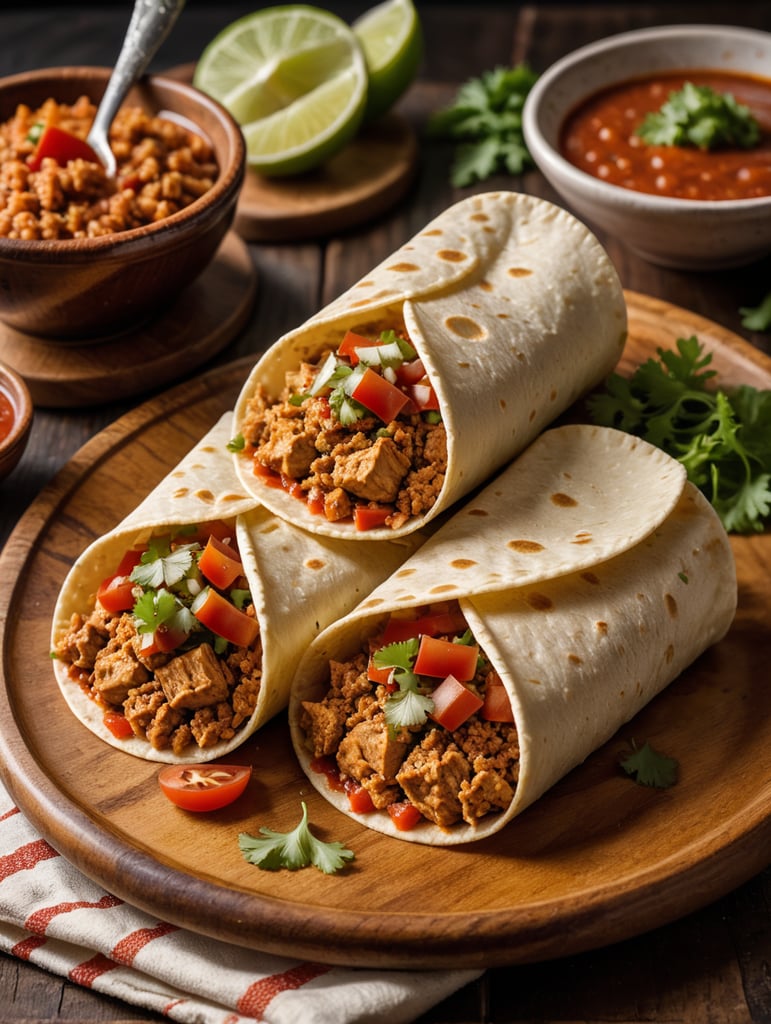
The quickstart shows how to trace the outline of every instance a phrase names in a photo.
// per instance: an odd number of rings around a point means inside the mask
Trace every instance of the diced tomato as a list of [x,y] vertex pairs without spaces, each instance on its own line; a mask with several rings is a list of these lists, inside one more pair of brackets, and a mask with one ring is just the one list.
[[388,506],[381,506],[375,507],[363,505],[357,505],[354,509],[354,523],[357,530],[364,531],[384,526],[388,517],[393,514],[393,509]]
[[389,815],[397,829],[401,831],[408,831],[414,828],[423,817],[420,811],[412,804],[408,801],[401,801],[388,805],[387,808]]
[[160,648],[156,641],[155,633],[142,633],[140,636],[140,652],[143,658],[149,657],[160,652]]
[[203,575],[215,586],[220,589],[224,589],[232,585],[243,573],[243,566],[238,553],[233,546],[225,543],[212,534],[208,538],[206,546],[199,560],[199,568]]
[[348,329],[337,350],[337,355],[348,357],[352,366],[360,362],[356,353],[356,348],[368,347],[380,344],[379,340],[372,341],[367,338]]
[[480,713],[481,717],[487,721],[504,722],[514,722],[513,712],[507,691],[497,674],[491,674],[486,683],[483,706]]
[[[370,656],[367,671],[367,676],[369,680],[377,684],[391,686],[391,679],[392,667],[379,668],[375,664],[372,656]],[[395,689],[397,685],[393,684]]]
[[352,391],[351,397],[363,405],[376,416],[386,423],[391,423],[409,402],[409,397],[400,389],[374,370],[368,367]]
[[134,590],[137,584],[131,580],[129,576],[124,574],[117,574],[102,581],[97,591],[97,601],[109,614],[115,614],[132,609],[135,603]]
[[282,476],[282,484],[285,490],[293,497],[300,500],[305,501],[307,497],[306,493],[299,481],[292,479],[288,477]]
[[116,570],[116,575],[129,575],[134,568],[141,562],[141,558],[146,549],[129,549],[123,556]]
[[320,488],[313,487],[307,492],[306,503],[311,513],[319,515],[323,514],[325,509],[324,494]]
[[406,386],[406,392],[414,406],[419,412],[430,411],[439,411],[439,402],[433,387],[430,383],[417,383]]
[[206,544],[209,538],[213,536],[218,540],[235,542],[235,531],[233,523],[219,519],[200,523],[191,534],[185,533],[176,538],[181,543],[191,543],[195,542]]
[[214,589],[207,587],[196,598],[191,608],[194,616],[205,626],[213,632],[238,646],[250,647],[259,634],[259,625],[256,619],[237,608]]
[[347,779],[344,784],[344,788],[348,797],[350,809],[355,813],[362,814],[370,813],[375,810],[370,794],[361,784],[351,779]]
[[[160,623],[152,635],[155,646],[158,652],[168,653],[174,650],[182,644],[187,638],[189,634],[183,630],[170,627],[166,624]],[[143,654],[147,655],[147,652],[143,650]]]
[[200,764],[198,765],[169,765],[160,770],[158,780],[161,790],[168,799],[177,806],[186,810],[200,812],[216,810],[233,802],[244,792],[251,776],[251,766],[216,764]]
[[53,158],[60,167],[65,167],[69,160],[81,159],[101,165],[100,159],[90,145],[77,136],[56,126],[48,125],[43,131],[33,153],[29,158],[27,162],[31,171],[38,171],[44,158]]
[[103,716],[103,723],[116,738],[123,739],[131,737],[134,733],[130,723],[122,713],[113,711],[106,711]]
[[473,714],[482,707],[483,702],[480,697],[452,675],[448,675],[436,688],[431,695],[434,703],[434,709],[431,713],[431,717],[449,731],[454,731]]
[[421,639],[413,671],[419,675],[425,675],[441,678],[451,675],[462,682],[469,681],[475,677],[478,657],[478,646],[454,643],[446,640],[424,635]]
[[424,366],[420,358],[415,359],[404,363],[395,368],[396,377],[400,385],[407,385],[416,384],[423,381],[426,376]]

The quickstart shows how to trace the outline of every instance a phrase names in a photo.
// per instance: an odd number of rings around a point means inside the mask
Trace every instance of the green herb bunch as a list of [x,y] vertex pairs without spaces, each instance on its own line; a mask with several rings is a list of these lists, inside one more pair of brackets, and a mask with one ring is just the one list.
[[727,531],[745,534],[764,530],[771,514],[771,392],[744,385],[730,391],[711,388],[716,372],[709,368],[712,356],[705,353],[696,336],[676,340],[677,351],[658,350],[658,361],[652,358],[641,365],[629,379],[615,373],[607,380],[605,390],[588,399],[589,414],[595,423],[632,432],[667,452],[685,466],[689,478],[711,502]]
[[538,76],[524,63],[512,68],[498,67],[466,82],[459,90],[453,104],[431,116],[428,125],[429,138],[455,143],[455,155],[451,170],[451,183],[457,187],[465,187],[501,171],[516,175],[533,166],[533,160],[526,146],[522,130],[522,111],[526,97]]
[[723,146],[754,147],[761,136],[759,126],[748,107],[738,103],[731,93],[718,92],[707,86],[697,86],[687,81],[681,90],[672,93],[660,109],[647,115],[636,132],[646,143],[658,145],[694,146],[706,150]]

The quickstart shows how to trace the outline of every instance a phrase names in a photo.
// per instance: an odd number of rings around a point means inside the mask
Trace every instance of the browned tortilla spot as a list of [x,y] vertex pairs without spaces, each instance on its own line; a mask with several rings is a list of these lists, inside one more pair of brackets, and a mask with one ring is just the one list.
[[396,574],[397,578],[403,578],[408,577],[415,574],[416,570],[412,568],[407,568],[399,570]]
[[585,571],[580,574],[581,578],[585,581],[591,584],[596,585],[600,583],[599,577],[594,573],[589,571]]
[[458,558],[451,561],[450,565],[454,568],[460,569],[464,569],[472,567],[478,564],[475,560],[462,558]]
[[497,318],[502,319],[506,319],[510,318],[510,314],[506,313],[500,313],[496,314]]
[[529,276],[534,272],[530,269],[521,267],[513,267],[508,269],[509,276],[517,278],[518,277],[522,277]]
[[453,584],[443,584],[431,588],[430,593],[435,594],[447,593],[455,591],[458,588]]
[[383,603],[383,598],[370,598],[370,599],[362,603],[361,607],[364,608],[376,607]]
[[601,621],[596,622],[595,626],[598,632],[603,635],[607,635],[608,631],[608,626],[605,621],[599,620]]
[[480,289],[487,292],[493,292],[494,288],[493,284],[486,280],[482,280],[479,285]]
[[527,680],[528,682],[534,685],[542,685],[542,681],[539,679],[531,678]]
[[354,286],[358,288],[372,287],[375,282],[371,280],[367,279],[359,282]]
[[445,322],[445,326],[453,333],[466,340],[478,341],[483,339],[488,335],[484,327],[470,317],[460,315],[448,317]]
[[183,487],[184,488],[179,488],[173,492],[173,498],[182,498],[186,496],[189,492],[189,488]]
[[507,542],[508,547],[521,553],[535,553],[544,550],[544,546],[538,542],[524,539],[518,539]]
[[591,543],[593,537],[589,533],[585,531],[581,531],[575,535],[574,540],[570,542],[577,545],[581,545]]
[[220,500],[223,502],[238,501],[242,501],[245,495],[234,493],[232,494],[228,494],[222,495]]
[[665,659],[667,663],[671,662],[674,656],[674,647],[670,644],[667,648],[665,655]]
[[559,507],[574,507],[578,505],[578,501],[570,496],[562,492],[557,492],[551,495],[551,499],[552,503]]
[[397,272],[413,272],[417,271],[421,268],[413,263],[403,262],[389,265],[388,269]]
[[324,560],[319,558],[313,558],[306,561],[305,565],[310,569],[315,570],[324,568],[325,564],[326,564]]
[[437,257],[448,262],[463,262],[469,257],[464,253],[457,250],[443,249],[436,252]]
[[672,618],[677,618],[678,614],[678,608],[676,600],[671,594],[665,594],[665,602],[668,613]]
[[547,595],[537,592],[531,592],[526,597],[526,601],[535,611],[549,611],[554,609],[554,603]]
[[215,497],[211,491],[207,489],[202,489],[194,492],[195,496],[200,500],[205,503],[212,503],[215,501]]
[[479,517],[485,517],[489,515],[488,511],[481,509],[468,509],[468,515]]
[[488,215],[480,212],[481,213],[476,213],[471,215],[471,219],[475,221],[483,222],[487,222],[489,219]]
[[579,656],[573,653],[569,653],[567,657],[570,663],[575,665],[579,665],[583,664],[583,659]]
[[441,236],[443,233],[443,231],[439,229],[433,229],[431,230],[425,231],[421,233],[421,237],[430,237]]

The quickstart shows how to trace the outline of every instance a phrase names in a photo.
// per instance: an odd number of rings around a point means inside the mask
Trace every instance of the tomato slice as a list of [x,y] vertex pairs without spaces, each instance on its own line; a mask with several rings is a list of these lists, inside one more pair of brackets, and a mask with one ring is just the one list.
[[386,667],[382,668],[375,666],[372,654],[369,659],[367,671],[367,676],[369,680],[377,684],[384,685],[395,691],[397,685],[391,683],[392,667]]
[[337,354],[349,358],[351,365],[356,365],[359,361],[358,357],[356,353],[356,348],[375,346],[380,343],[377,341],[371,341],[365,337],[353,331],[348,330],[342,340],[337,350]]
[[170,765],[161,769],[158,775],[158,782],[163,793],[175,805],[186,810],[200,812],[216,810],[233,802],[243,793],[249,781],[251,774],[251,766],[212,764]]
[[365,531],[384,526],[388,517],[393,513],[393,509],[387,506],[374,507],[362,505],[355,506],[353,515],[355,527],[358,531]]
[[480,716],[487,721],[514,723],[514,717],[509,696],[499,677],[495,674],[490,676],[486,683],[483,706],[480,712]]
[[467,682],[475,677],[478,658],[478,646],[454,643],[446,640],[424,635],[421,639],[413,670],[416,674],[442,678],[451,675],[461,682]]
[[208,539],[204,550],[199,560],[199,569],[209,582],[219,589],[224,589],[231,586],[243,573],[243,566],[239,556],[233,545],[225,543],[212,534]]
[[401,801],[388,805],[387,808],[389,815],[397,829],[401,831],[408,831],[414,828],[422,818],[421,812],[412,804],[408,801]]
[[399,388],[393,384],[380,374],[368,367],[351,393],[351,397],[363,405],[383,422],[388,423],[395,419],[410,401],[409,397]]
[[399,383],[403,385],[409,385],[416,384],[423,381],[426,375],[422,360],[419,357],[409,362],[405,362],[395,368],[396,377]]
[[214,589],[207,587],[196,598],[191,608],[193,615],[205,626],[213,632],[238,646],[248,647],[253,644],[259,633],[259,625],[256,619],[237,608]]
[[482,699],[452,675],[448,675],[436,688],[431,695],[434,703],[434,709],[431,713],[431,717],[449,731],[454,731],[483,705]]

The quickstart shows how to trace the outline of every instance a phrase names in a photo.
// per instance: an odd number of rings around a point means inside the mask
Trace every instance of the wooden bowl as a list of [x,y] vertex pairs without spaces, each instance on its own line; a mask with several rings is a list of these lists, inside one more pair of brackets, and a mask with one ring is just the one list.
[[[152,114],[163,112],[194,124],[213,146],[220,174],[211,188],[186,208],[153,224],[94,238],[28,241],[0,237],[0,319],[18,331],[51,339],[78,339],[112,335],[149,319],[200,274],[213,257],[232,222],[245,171],[245,146],[239,126],[222,106],[190,85],[158,76],[146,76],[134,88],[126,100]],[[110,76],[109,68],[65,67],[28,72],[0,79],[0,122],[11,118],[20,102],[34,109],[50,97],[61,103],[73,103],[83,94],[98,103]]]
[[7,365],[0,363],[0,400],[4,412],[7,400],[13,412],[10,429],[6,434],[0,429],[0,481],[8,476],[20,460],[28,440],[33,418],[33,406],[30,394],[22,378]]

